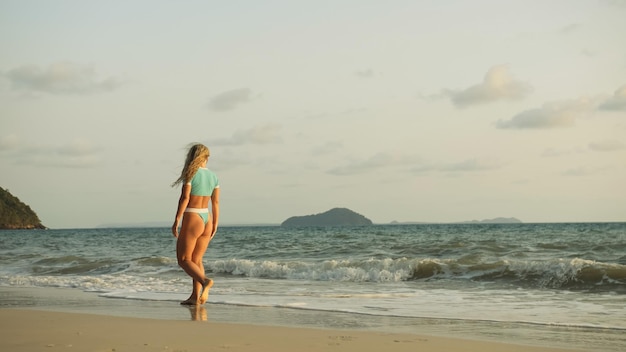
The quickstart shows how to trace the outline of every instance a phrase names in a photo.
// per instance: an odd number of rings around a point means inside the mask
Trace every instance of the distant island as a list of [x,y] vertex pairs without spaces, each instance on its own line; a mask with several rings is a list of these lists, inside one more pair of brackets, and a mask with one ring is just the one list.
[[[451,222],[448,224],[516,224],[520,224],[524,222],[516,218],[512,217],[496,217],[498,218],[479,220],[463,221],[455,222]],[[432,222],[404,222],[392,221],[391,224],[436,224]]]
[[364,226],[373,224],[371,220],[347,208],[334,208],[326,212],[312,215],[296,216],[291,217],[281,223],[281,226],[289,227],[306,226]]
[[42,224],[37,215],[30,207],[22,202],[8,191],[0,187],[0,229],[46,229],[46,227]]
[[464,224],[506,224],[521,223],[523,222],[518,219],[513,217],[508,218],[502,217],[497,217],[497,218],[481,220],[475,220],[459,222],[459,223]]

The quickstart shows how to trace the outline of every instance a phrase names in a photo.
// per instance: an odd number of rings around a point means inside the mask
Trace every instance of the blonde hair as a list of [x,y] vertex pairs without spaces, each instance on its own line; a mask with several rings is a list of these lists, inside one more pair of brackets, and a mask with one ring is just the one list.
[[209,148],[199,143],[190,145],[189,150],[188,150],[184,166],[180,176],[171,186],[174,187],[181,183],[185,183],[190,182],[193,177],[199,168],[207,159],[210,155]]

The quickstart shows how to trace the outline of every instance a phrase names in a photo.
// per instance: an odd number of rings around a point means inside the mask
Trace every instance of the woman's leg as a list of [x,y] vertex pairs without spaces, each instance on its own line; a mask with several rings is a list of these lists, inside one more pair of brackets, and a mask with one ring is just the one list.
[[[208,247],[211,237],[212,222],[210,218],[209,220],[205,225],[204,231],[201,235],[196,242],[196,245],[192,254],[192,261],[201,268],[204,273],[203,257]],[[194,286],[192,295],[198,296],[198,293],[202,291],[202,284],[194,280]],[[207,288],[201,298],[199,296],[199,303],[204,304],[208,298],[208,290]],[[210,283],[208,288],[213,285]]]
[[[205,291],[203,297],[199,297],[200,293],[202,290],[202,284],[194,279],[192,282],[192,292],[189,298],[185,301],[185,304],[194,304],[198,303],[203,304],[205,303],[208,297],[208,290]],[[202,248],[206,249],[209,246],[201,243],[202,235],[197,242],[196,250],[192,256],[192,261],[199,267],[202,272],[204,272],[203,259],[203,254],[199,250]],[[196,251],[198,251],[197,255]]]
[[192,213],[188,213],[184,215],[179,236],[177,242],[177,258],[179,266],[193,279],[203,284],[206,280],[204,271],[193,260],[193,253],[199,238],[204,233],[205,227],[202,218],[196,214]]

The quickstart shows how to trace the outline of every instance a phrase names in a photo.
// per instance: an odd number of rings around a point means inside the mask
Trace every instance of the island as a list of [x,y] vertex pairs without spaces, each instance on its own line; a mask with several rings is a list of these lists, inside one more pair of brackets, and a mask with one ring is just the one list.
[[522,221],[516,218],[512,217],[496,217],[498,218],[479,220],[475,220],[459,222],[462,224],[520,224],[523,222]]
[[498,217],[496,218],[479,220],[463,221],[451,222],[447,223],[425,222],[399,222],[394,220],[390,224],[394,225],[417,224],[522,224],[522,221],[514,217]]
[[334,208],[323,213],[301,216],[293,216],[281,223],[281,226],[289,227],[312,226],[368,226],[373,224],[371,220],[347,208]]
[[46,229],[46,227],[42,224],[37,215],[30,207],[22,202],[16,197],[11,194],[8,190],[0,187],[0,229]]

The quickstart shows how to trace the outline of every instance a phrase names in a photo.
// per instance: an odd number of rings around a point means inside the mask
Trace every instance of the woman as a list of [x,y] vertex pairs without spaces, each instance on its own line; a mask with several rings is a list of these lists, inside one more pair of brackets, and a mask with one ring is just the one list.
[[[210,241],[217,231],[219,215],[219,185],[217,175],[205,167],[210,154],[208,148],[201,144],[194,144],[189,149],[183,169],[179,178],[173,183],[172,187],[182,183],[182,190],[172,230],[173,235],[177,238],[176,252],[179,266],[193,279],[193,290],[190,297],[180,304],[187,305],[204,304],[208,298],[208,292],[214,281],[206,277],[202,259]],[[209,211],[209,201],[211,205],[211,211]]]

